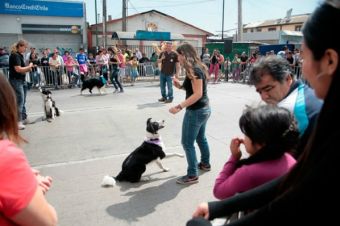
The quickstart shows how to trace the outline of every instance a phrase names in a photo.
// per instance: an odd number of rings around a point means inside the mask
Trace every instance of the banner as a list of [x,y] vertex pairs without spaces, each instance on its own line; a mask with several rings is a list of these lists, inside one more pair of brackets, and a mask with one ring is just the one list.
[[24,15],[47,16],[73,17],[83,17],[83,2],[54,2],[50,1],[30,0],[31,1],[23,0],[1,0],[0,7],[0,14]]
[[26,24],[22,24],[22,33],[37,33],[39,34],[44,33],[49,34],[53,33],[76,34],[80,34],[81,32],[81,27],[78,25],[46,25]]

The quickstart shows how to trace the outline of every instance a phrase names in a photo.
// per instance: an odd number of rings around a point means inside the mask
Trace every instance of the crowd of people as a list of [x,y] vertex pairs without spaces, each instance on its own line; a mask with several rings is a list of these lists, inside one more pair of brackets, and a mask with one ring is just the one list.
[[[193,213],[193,218],[187,222],[187,226],[200,226],[211,225],[210,221],[216,218],[229,216],[235,212],[242,211],[247,215],[227,225],[235,226],[256,225],[309,225],[313,224],[330,225],[337,221],[336,205],[339,199],[337,178],[339,153],[336,140],[340,137],[338,114],[340,110],[336,107],[340,97],[337,87],[340,82],[340,46],[334,30],[340,24],[340,0],[325,0],[311,15],[303,28],[303,40],[300,56],[303,60],[302,72],[309,85],[295,77],[289,57],[290,53],[284,51],[274,56],[253,56],[249,80],[266,105],[246,108],[239,120],[239,126],[245,137],[233,137],[230,143],[230,157],[216,177],[213,193],[219,201],[201,203]],[[30,167],[19,145],[25,141],[18,132],[27,116],[25,105],[26,95],[25,73],[34,71],[36,55],[31,51],[29,63],[25,62],[24,54],[28,43],[21,39],[13,48],[9,60],[9,80],[0,74],[0,170],[0,186],[0,225],[55,225],[57,221],[56,211],[46,200],[44,196],[51,186],[52,178],[42,176]],[[212,111],[208,95],[208,81],[211,74],[219,70],[218,64],[225,62],[215,49],[211,57],[207,49],[201,59],[193,46],[187,42],[175,47],[168,41],[161,51],[155,51],[155,62],[160,69],[160,88],[162,97],[159,101],[171,104],[174,100],[172,85],[185,92],[185,100],[169,108],[169,113],[176,114],[185,109],[182,125],[181,142],[187,158],[187,171],[185,175],[178,178],[177,183],[183,185],[195,184],[199,181],[198,170],[211,171],[210,148],[205,131]],[[101,49],[95,59],[95,63],[100,65],[99,72],[108,80],[109,76],[117,91],[123,92],[123,88],[117,79],[123,67],[127,64],[126,58],[118,48],[114,47],[106,51]],[[91,71],[86,64],[92,60],[81,51],[75,60],[66,55],[66,66],[70,79],[75,76],[70,68],[77,64],[84,77]],[[58,68],[59,55],[55,51],[49,59],[49,67]],[[137,51],[135,55],[130,58],[129,63],[135,69],[143,55]],[[242,54],[239,60],[240,71],[248,60],[246,55]],[[180,81],[177,76],[182,67],[184,71],[184,80]],[[201,161],[197,160],[195,141],[199,148]],[[242,157],[243,146],[248,154],[246,158]],[[138,70],[134,70],[131,74],[138,75]],[[16,165],[22,166],[17,170]]]
[[[28,84],[28,88],[32,87],[47,86],[52,86],[57,89],[64,85],[71,88],[80,86],[82,80],[88,77],[104,76],[107,81],[112,83],[116,89],[120,88],[115,79],[116,73],[120,82],[124,80],[130,82],[133,86],[138,76],[144,76],[148,73],[156,73],[159,71],[157,62],[158,60],[158,54],[155,49],[150,59],[136,47],[133,51],[126,48],[120,49],[115,46],[106,48],[100,47],[96,53],[86,53],[82,47],[77,53],[66,50],[60,50],[56,48],[52,51],[48,48],[38,50],[34,47],[30,47],[30,51],[24,54],[24,60],[26,65],[33,63],[32,70],[26,74],[26,80]],[[9,51],[6,47],[0,48],[0,67],[3,72],[8,72],[9,62],[9,54],[16,51],[15,46],[11,46]],[[153,65],[152,70],[147,70],[147,65]],[[115,63],[117,58],[119,58],[119,64]],[[111,81],[114,79],[115,83]]]

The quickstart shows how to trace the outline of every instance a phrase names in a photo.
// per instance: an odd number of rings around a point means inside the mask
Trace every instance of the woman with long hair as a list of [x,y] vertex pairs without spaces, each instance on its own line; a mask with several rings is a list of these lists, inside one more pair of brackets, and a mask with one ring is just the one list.
[[[181,142],[186,155],[188,166],[186,175],[178,179],[176,183],[183,184],[192,184],[198,182],[198,169],[206,171],[210,171],[210,151],[208,142],[205,133],[206,125],[211,113],[207,91],[207,79],[208,71],[206,66],[202,63],[193,46],[188,43],[182,43],[177,49],[178,59],[180,63],[185,70],[186,75],[183,84],[175,77],[173,79],[174,86],[180,89],[184,89],[186,93],[186,99],[179,104],[169,109],[170,113],[175,114],[185,108],[186,108],[182,126],[182,135]],[[201,153],[201,160],[199,164],[197,160],[195,147],[194,144],[196,140]]]
[[13,90],[3,74],[0,74],[0,152],[0,226],[7,226],[21,225],[30,226],[44,226],[57,224],[57,217],[55,209],[48,203],[44,195],[51,185],[51,178],[39,175],[37,171],[32,170],[22,150],[17,145],[26,142],[19,134],[18,130],[16,97]]

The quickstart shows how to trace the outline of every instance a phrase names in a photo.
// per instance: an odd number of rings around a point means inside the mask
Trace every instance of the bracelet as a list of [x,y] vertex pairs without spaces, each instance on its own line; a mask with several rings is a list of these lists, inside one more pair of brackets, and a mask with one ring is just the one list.
[[176,107],[177,109],[182,110],[183,109],[181,105],[179,103]]

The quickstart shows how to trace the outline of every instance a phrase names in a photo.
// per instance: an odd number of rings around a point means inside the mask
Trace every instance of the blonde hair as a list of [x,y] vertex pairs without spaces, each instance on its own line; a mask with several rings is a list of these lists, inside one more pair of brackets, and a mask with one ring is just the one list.
[[17,43],[13,43],[10,47],[10,53],[12,54],[17,52]]

